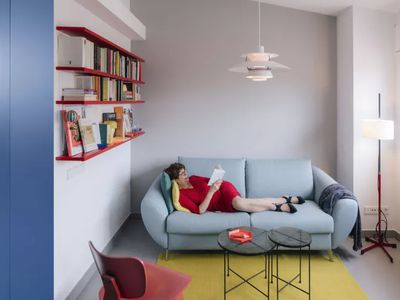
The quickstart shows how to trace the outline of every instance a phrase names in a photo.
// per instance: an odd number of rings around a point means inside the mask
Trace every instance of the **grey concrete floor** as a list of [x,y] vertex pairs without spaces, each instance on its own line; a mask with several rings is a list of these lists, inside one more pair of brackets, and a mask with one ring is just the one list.
[[[334,251],[335,254],[339,255],[348,269],[359,284],[369,296],[371,300],[396,300],[400,299],[400,249],[388,249],[389,253],[393,256],[394,260],[393,265],[380,248],[367,253],[362,256],[352,250],[352,240],[349,238],[343,245]],[[155,261],[162,250],[151,238],[148,234],[141,220],[137,220],[130,218],[126,226],[122,229],[121,233],[116,240],[110,253],[111,255],[132,256],[137,256],[149,261]],[[94,300],[98,299],[98,291],[101,285],[100,276],[96,273],[90,280],[77,299],[78,300]],[[389,242],[399,242],[390,238]],[[347,300],[358,300],[356,299],[344,299]],[[364,243],[364,246],[368,244]]]

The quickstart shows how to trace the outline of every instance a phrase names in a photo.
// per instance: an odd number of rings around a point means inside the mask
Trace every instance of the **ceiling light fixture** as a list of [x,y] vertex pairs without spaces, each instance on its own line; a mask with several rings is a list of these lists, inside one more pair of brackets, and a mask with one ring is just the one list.
[[271,60],[273,58],[278,57],[278,54],[264,52],[264,46],[261,46],[261,19],[260,4],[260,0],[258,0],[258,52],[255,52],[244,54],[240,57],[246,58],[244,62],[236,66],[229,69],[229,71],[243,73],[247,73],[245,77],[254,81],[265,81],[269,79],[273,78],[272,70],[279,69],[289,69],[289,67]]

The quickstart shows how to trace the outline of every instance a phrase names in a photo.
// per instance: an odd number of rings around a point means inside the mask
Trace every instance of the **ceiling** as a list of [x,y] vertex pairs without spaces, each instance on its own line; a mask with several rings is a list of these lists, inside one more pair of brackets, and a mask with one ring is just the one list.
[[[280,6],[303,10],[307,11],[336,16],[342,10],[352,5],[366,8],[375,9],[387,12],[396,13],[400,12],[400,0],[261,0],[261,2],[272,4]],[[252,0],[257,1],[259,0]]]

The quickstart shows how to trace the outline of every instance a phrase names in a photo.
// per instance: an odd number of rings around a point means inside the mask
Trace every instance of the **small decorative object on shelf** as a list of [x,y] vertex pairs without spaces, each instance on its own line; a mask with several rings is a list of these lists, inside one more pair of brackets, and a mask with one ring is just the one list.
[[236,241],[240,243],[243,243],[251,241],[253,237],[252,233],[249,231],[240,228],[238,229],[234,229],[229,231],[228,234],[230,240]]
[[[62,88],[62,100],[55,101],[57,104],[68,105],[96,105],[107,104],[116,105],[145,103],[141,99],[140,84],[144,84],[142,77],[142,65],[144,59],[104,38],[92,31],[84,27],[76,27],[58,26],[57,30],[64,33],[58,36],[58,63],[57,70],[74,72],[81,75],[75,76],[76,85],[71,87]],[[90,118],[85,115],[89,108],[75,108],[71,110],[62,110],[62,119],[64,131],[65,149],[63,155],[56,157],[56,160],[69,161],[85,161],[112,149],[144,134],[143,129],[138,130],[133,123],[133,109],[127,109],[122,106],[116,106],[111,113],[103,113],[102,124],[100,112]]]

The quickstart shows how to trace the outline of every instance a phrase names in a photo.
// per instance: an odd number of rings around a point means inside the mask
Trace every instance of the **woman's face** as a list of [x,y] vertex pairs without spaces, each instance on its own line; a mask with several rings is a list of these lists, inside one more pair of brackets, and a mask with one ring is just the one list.
[[186,170],[182,168],[179,172],[179,176],[176,180],[176,182],[177,182],[179,186],[183,186],[188,184],[189,182],[189,177],[187,175]]

